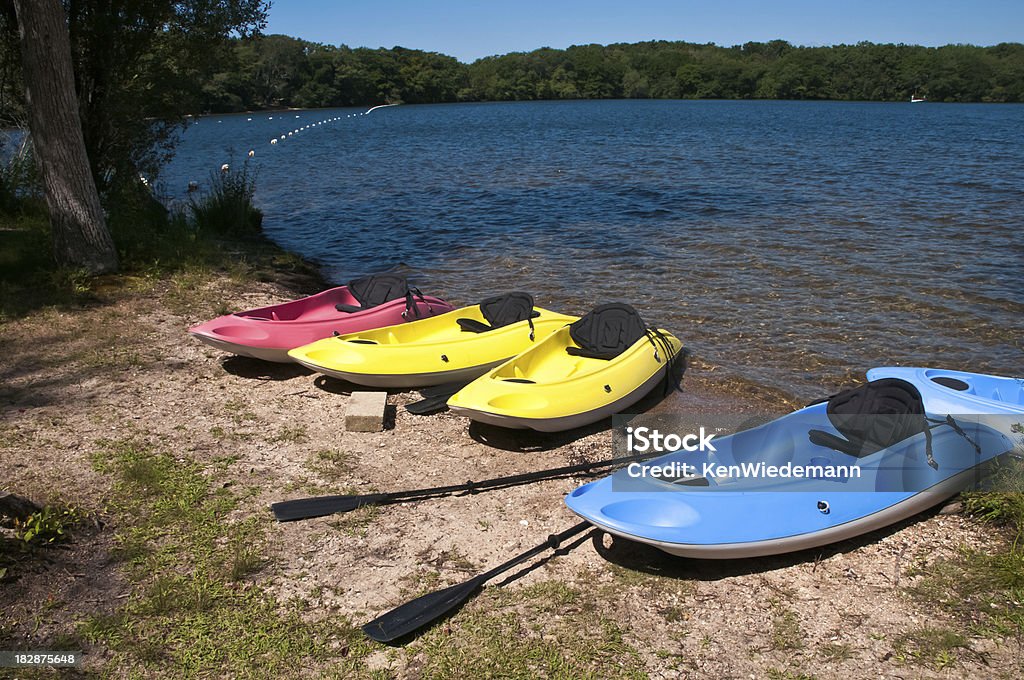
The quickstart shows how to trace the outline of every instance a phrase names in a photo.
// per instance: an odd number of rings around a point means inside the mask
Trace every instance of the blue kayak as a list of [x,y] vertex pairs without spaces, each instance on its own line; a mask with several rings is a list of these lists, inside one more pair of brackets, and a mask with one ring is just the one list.
[[712,441],[715,451],[675,451],[641,464],[634,464],[600,480],[581,486],[566,497],[568,507],[587,521],[615,535],[649,544],[675,555],[700,558],[744,558],[807,549],[854,537],[896,523],[935,505],[978,480],[986,467],[1013,448],[1009,426],[966,415],[974,411],[961,404],[933,398],[931,389],[917,391],[915,382],[885,377],[804,408],[763,425]]
[[938,410],[953,414],[977,414],[1024,413],[1024,379],[931,368],[905,367],[878,367],[867,371],[868,381],[884,378],[898,378],[911,382],[917,387],[928,404]]

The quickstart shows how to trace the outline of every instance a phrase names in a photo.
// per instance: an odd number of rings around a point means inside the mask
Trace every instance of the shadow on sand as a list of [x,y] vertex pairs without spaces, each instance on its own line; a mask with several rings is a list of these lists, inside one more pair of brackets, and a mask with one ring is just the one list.
[[296,363],[279,363],[235,355],[223,359],[221,363],[225,371],[237,377],[266,381],[283,381],[302,376],[313,375],[312,371]]
[[939,506],[889,526],[843,541],[795,552],[759,557],[727,559],[699,559],[674,556],[650,545],[612,535],[603,531],[592,532],[591,538],[595,551],[608,562],[630,570],[662,577],[684,580],[715,581],[725,578],[773,571],[805,563],[816,563],[839,554],[844,554],[873,543],[935,515],[940,510]]

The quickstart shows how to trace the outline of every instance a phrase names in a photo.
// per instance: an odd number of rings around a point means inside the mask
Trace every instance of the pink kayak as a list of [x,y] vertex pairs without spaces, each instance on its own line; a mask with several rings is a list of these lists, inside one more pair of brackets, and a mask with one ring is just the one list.
[[235,354],[275,362],[291,362],[287,351],[336,334],[344,334],[404,323],[451,311],[453,307],[439,298],[422,295],[417,289],[410,287],[401,275],[384,274],[364,277],[350,282],[347,286],[336,287],[308,297],[276,305],[225,315],[190,328],[189,332],[199,340],[213,347]]

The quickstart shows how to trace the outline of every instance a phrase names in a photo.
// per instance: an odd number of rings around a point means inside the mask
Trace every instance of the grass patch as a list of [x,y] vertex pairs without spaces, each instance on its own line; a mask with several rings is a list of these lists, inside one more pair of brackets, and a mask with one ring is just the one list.
[[239,169],[210,173],[210,188],[205,194],[190,201],[190,209],[193,223],[200,231],[228,234],[234,236],[246,236],[257,235],[261,232],[262,214],[254,205],[255,181],[255,173],[249,169],[247,160]]
[[963,494],[966,511],[996,526],[995,535],[985,550],[962,548],[951,558],[941,559],[912,571],[911,575],[921,577],[907,590],[910,595],[925,601],[953,615],[975,634],[992,637],[1021,637],[1024,633],[1024,547],[1021,542],[1024,525],[1024,462],[1010,458],[993,473],[989,483],[996,491],[976,491]]
[[259,416],[250,410],[247,403],[239,399],[232,399],[223,404],[224,409],[236,425],[240,425],[246,422],[255,422],[259,421]]
[[1002,637],[1007,636],[1021,636],[1024,631],[1024,551],[1015,543],[1007,547],[994,548],[992,553],[963,548],[953,558],[939,560],[924,569],[919,568],[910,573],[921,578],[907,589],[909,595],[951,613],[965,625],[979,635]]
[[[368,505],[346,513],[336,515],[334,519],[329,522],[329,526],[350,536],[361,538],[365,538],[380,517],[384,510],[380,506]],[[340,491],[341,495],[352,494],[352,489],[345,488]],[[374,493],[373,489],[366,489],[360,493]]]
[[1007,491],[991,492],[970,492],[963,494],[965,510],[985,521],[997,524],[1004,524],[1021,525],[1024,518],[1024,491],[1011,492]]
[[797,650],[803,647],[804,636],[799,624],[799,620],[795,612],[782,606],[775,606],[773,610],[772,626],[770,639],[772,648],[778,650]]
[[423,562],[435,566],[439,569],[451,569],[469,573],[475,573],[480,570],[471,560],[455,547],[448,550],[443,550],[438,553],[437,557],[432,560],[426,560],[429,549],[420,554],[420,557]]
[[[639,653],[623,639],[623,628],[593,609],[567,608],[567,603],[575,602],[579,595],[559,582],[544,582],[520,589],[489,589],[453,617],[450,623],[437,625],[410,647],[410,653],[423,655],[422,677],[585,678],[647,678]],[[561,612],[560,618],[547,617],[540,623],[525,626],[520,610]],[[451,635],[450,628],[458,628],[458,636]]]
[[411,600],[431,592],[438,589],[442,586],[442,581],[440,572],[436,570],[429,570],[427,571],[418,571],[411,573],[405,575],[399,579],[400,586],[400,597],[406,600]]
[[293,672],[327,662],[342,675],[359,671],[362,658],[371,648],[358,629],[342,616],[313,621],[299,602],[279,602],[252,578],[266,565],[264,532],[269,519],[257,518],[231,523],[227,517],[237,506],[237,497],[217,483],[218,465],[207,470],[191,459],[171,456],[137,440],[100,441],[93,457],[94,468],[114,478],[110,507],[118,527],[115,537],[132,588],[130,596],[121,608],[86,619],[78,630],[84,640],[104,645],[114,654],[109,671],[115,674],[204,675],[239,677],[270,677]]
[[812,675],[785,669],[769,668],[766,671],[766,677],[770,680],[815,680],[815,676]]
[[529,603],[533,606],[538,607],[538,611],[563,611],[568,607],[580,604],[583,598],[581,591],[558,580],[548,580],[525,587],[515,594],[518,600]]
[[270,442],[281,443],[301,443],[308,440],[307,432],[305,426],[301,425],[295,426],[285,426],[280,428],[274,436],[270,438]]
[[850,659],[854,656],[851,646],[847,644],[830,643],[819,647],[817,651],[820,658],[827,662],[834,663],[842,662]]
[[309,470],[330,482],[337,482],[349,476],[352,468],[351,456],[347,452],[325,449],[316,452],[304,466]]
[[659,608],[659,612],[665,621],[671,623],[677,623],[685,621],[689,619],[690,615],[689,609],[678,605],[668,605]]
[[220,426],[214,426],[209,429],[209,434],[215,438],[215,439],[223,441],[245,441],[253,438],[255,434],[248,432],[241,432],[233,430],[227,430]]
[[0,321],[7,321],[21,316],[33,309],[46,305],[58,305],[67,306],[81,303],[90,298],[89,279],[80,272],[56,267],[51,256],[49,223],[45,213],[39,210],[16,216],[0,216]]
[[[986,482],[986,491],[970,491],[962,494],[966,511],[985,521],[997,524],[1024,528],[1024,459],[1011,457],[1000,462]],[[1010,427],[1016,431],[1024,428],[1019,423]]]
[[895,656],[900,662],[931,667],[938,670],[953,666],[958,662],[960,653],[969,648],[967,640],[959,633],[948,629],[926,627],[908,631],[896,637],[893,642]]
[[265,565],[267,561],[259,549],[246,543],[235,542],[229,565],[228,576],[231,581],[238,582],[260,571]]

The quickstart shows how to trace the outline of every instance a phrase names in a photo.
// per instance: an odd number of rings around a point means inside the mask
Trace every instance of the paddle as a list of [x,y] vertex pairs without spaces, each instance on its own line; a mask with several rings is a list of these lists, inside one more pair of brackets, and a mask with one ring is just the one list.
[[305,519],[352,511],[362,506],[392,504],[463,491],[475,492],[480,490],[519,485],[541,480],[644,460],[661,453],[647,453],[638,455],[548,469],[539,471],[489,479],[478,482],[469,481],[461,484],[393,492],[361,495],[340,495],[316,497],[277,502],[270,506],[276,519],[281,522]]
[[429,386],[419,391],[423,399],[405,405],[406,410],[415,415],[430,415],[447,409],[447,400],[464,387],[468,385],[470,381],[457,381],[434,386]]
[[429,386],[418,391],[423,398],[428,398],[447,394],[446,395],[450,396],[464,387],[468,385],[471,381],[462,380],[437,385]]
[[410,403],[405,406],[406,411],[412,414],[423,416],[430,415],[447,410],[447,401],[456,393],[432,396],[415,402]]
[[591,526],[588,522],[582,522],[558,534],[551,534],[546,541],[494,568],[462,583],[439,590],[417,598],[397,607],[364,625],[362,629],[367,636],[379,642],[391,642],[428,625],[456,609],[467,600],[489,580],[549,549],[557,550],[561,543]]

